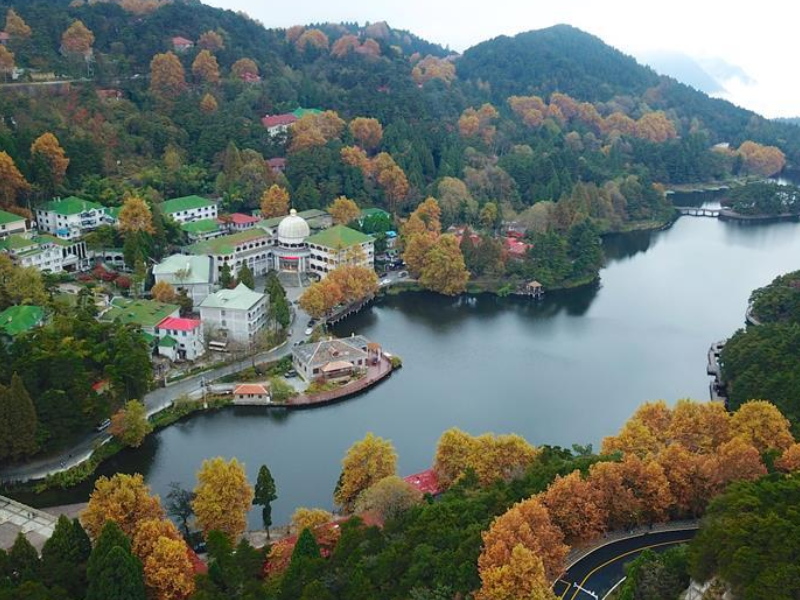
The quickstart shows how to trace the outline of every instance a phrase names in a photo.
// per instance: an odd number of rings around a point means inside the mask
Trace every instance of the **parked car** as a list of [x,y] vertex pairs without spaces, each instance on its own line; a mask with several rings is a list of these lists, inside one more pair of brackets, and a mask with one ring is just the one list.
[[111,421],[110,419],[106,419],[96,427],[96,431],[100,432],[105,430],[106,429],[111,425]]
[[380,284],[380,285],[384,286],[389,285],[391,284],[391,280],[387,278],[381,279]]
[[408,272],[406,271],[401,271],[398,273],[398,277],[400,278],[404,278],[408,277]]
[[284,373],[284,377],[287,378],[293,378],[298,376],[298,372],[294,369],[290,369]]
[[310,326],[306,328],[305,333],[306,336],[310,336],[313,332],[313,327]]

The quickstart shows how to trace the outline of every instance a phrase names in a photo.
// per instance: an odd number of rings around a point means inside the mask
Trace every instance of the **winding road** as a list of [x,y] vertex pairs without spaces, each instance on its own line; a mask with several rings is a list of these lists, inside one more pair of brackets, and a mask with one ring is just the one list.
[[609,542],[600,546],[580,559],[568,568],[566,572],[554,585],[554,591],[560,600],[602,600],[614,586],[625,577],[624,569],[625,565],[636,558],[644,551],[648,549],[658,552],[691,540],[697,531],[696,524],[683,529],[653,532],[645,532],[629,537]]

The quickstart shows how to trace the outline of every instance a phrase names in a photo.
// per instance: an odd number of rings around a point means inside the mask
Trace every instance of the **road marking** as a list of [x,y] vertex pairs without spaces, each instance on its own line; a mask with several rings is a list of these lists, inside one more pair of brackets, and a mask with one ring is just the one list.
[[[691,540],[691,538],[659,543],[641,547],[627,552],[617,556],[596,567],[586,575],[580,585],[575,591],[569,600],[575,600],[581,589],[596,572],[621,559],[632,554],[653,548],[668,545],[675,545],[687,542]],[[562,600],[565,596],[561,596]]]

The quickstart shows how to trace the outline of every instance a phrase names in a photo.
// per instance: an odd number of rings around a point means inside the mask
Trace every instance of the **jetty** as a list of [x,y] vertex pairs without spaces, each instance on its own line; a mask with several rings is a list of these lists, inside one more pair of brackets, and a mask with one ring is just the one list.
[[369,305],[374,300],[374,296],[370,296],[361,300],[345,306],[341,307],[336,310],[329,316],[324,319],[326,324],[333,325],[346,318],[354,314],[359,312]]
[[684,216],[704,217],[717,218],[721,216],[722,208],[686,207],[674,207],[680,214]]

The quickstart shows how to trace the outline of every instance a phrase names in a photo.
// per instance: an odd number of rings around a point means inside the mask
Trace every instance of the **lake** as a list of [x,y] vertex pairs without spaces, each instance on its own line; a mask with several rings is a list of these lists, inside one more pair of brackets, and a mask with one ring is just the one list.
[[[405,367],[374,389],[339,405],[299,412],[270,412],[261,408],[231,408],[194,417],[150,436],[139,450],[125,452],[103,466],[101,473],[142,471],[155,492],[165,495],[172,480],[193,488],[196,471],[205,457],[235,456],[245,463],[252,483],[262,462],[270,466],[277,483],[279,497],[272,510],[275,524],[285,523],[298,505],[331,508],[333,490],[346,448],[369,432],[391,439],[398,451],[400,474],[409,474],[431,466],[437,439],[445,429],[456,426],[470,432],[518,433],[534,444],[599,444],[603,436],[614,433],[641,402],[654,399],[709,398],[709,380],[705,372],[707,347],[742,326],[748,298],[754,288],[767,284],[778,274],[800,268],[800,223],[738,224],[707,218],[682,217],[669,230],[610,236],[604,241],[608,262],[599,285],[550,295],[541,302],[487,295],[447,298],[427,293],[410,293],[386,298],[337,327],[337,334],[361,333],[382,344],[386,350],[402,357]],[[85,500],[88,486],[36,499],[39,504]],[[250,527],[260,527],[258,511],[251,512]]]

